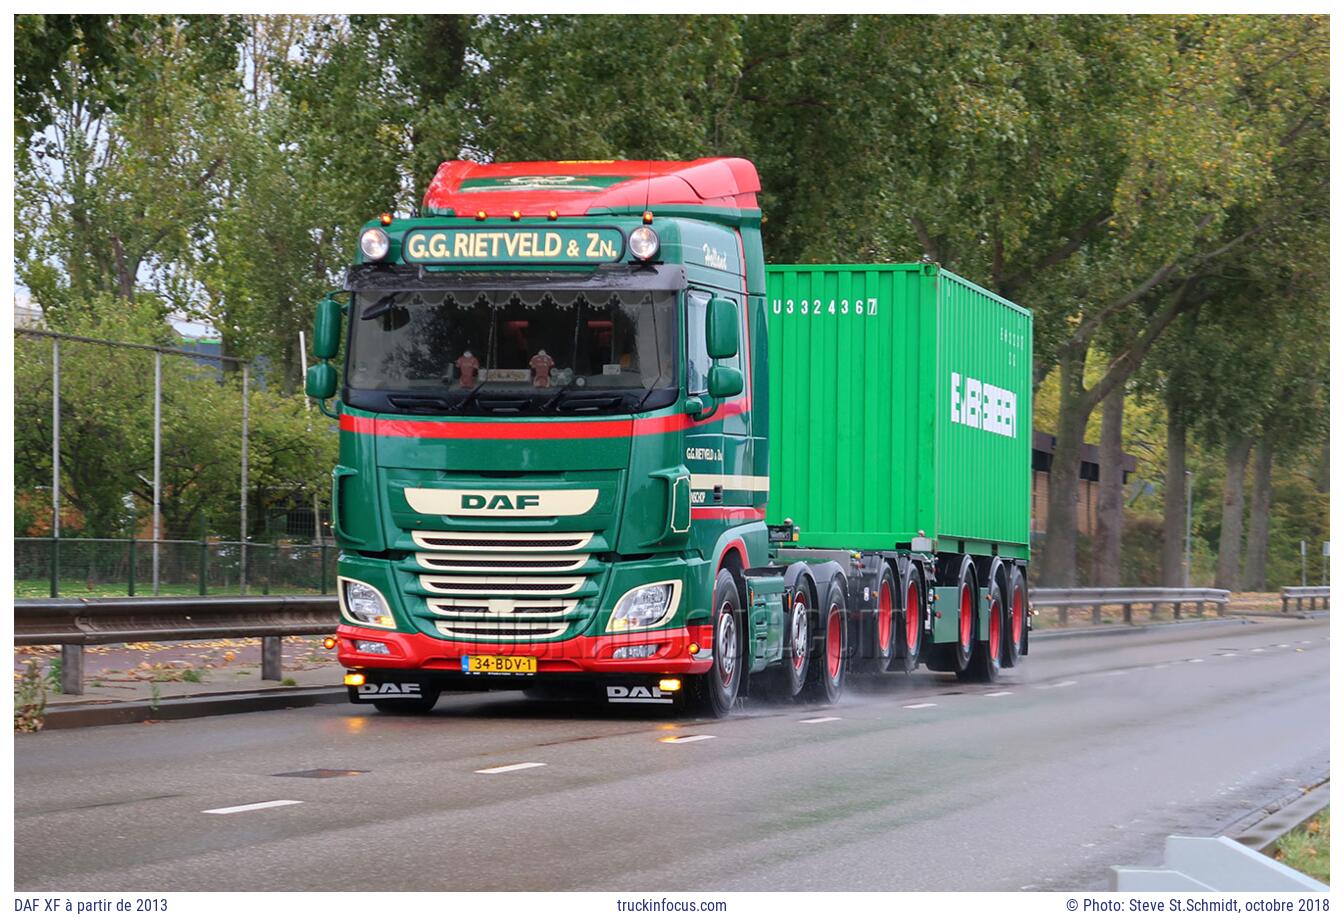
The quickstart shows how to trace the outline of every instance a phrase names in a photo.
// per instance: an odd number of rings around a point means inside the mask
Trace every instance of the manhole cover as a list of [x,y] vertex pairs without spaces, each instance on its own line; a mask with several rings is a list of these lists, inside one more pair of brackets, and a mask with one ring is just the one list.
[[371,772],[364,770],[315,769],[273,774],[278,777],[296,777],[321,779],[359,775]]

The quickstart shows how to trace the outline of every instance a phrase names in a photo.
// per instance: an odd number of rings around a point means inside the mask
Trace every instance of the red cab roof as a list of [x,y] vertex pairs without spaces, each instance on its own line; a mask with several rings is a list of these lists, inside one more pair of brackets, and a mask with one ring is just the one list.
[[582,216],[596,211],[656,209],[660,205],[685,205],[756,209],[760,183],[754,164],[743,158],[704,158],[689,162],[597,160],[499,163],[483,164],[463,160],[442,162],[423,199],[426,213],[472,215],[483,210],[491,217],[509,216],[515,210],[528,217],[545,216],[553,209],[561,216]]

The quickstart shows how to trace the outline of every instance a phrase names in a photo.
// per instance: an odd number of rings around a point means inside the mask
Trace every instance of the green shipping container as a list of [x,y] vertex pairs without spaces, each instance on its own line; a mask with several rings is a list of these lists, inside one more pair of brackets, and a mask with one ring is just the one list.
[[767,267],[770,451],[768,520],[777,524],[790,517],[800,530],[801,547],[874,550],[905,547],[923,530],[941,552],[992,553],[1026,559],[1029,551],[1032,414],[1032,313],[933,264],[896,265],[783,265]]

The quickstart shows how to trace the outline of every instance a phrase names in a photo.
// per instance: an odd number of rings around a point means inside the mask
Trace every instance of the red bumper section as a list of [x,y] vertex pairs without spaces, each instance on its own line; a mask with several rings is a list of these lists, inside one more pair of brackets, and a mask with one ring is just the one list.
[[[462,655],[487,655],[531,656],[537,658],[537,674],[542,675],[624,674],[699,674],[708,671],[713,664],[709,657],[693,658],[688,646],[695,642],[704,651],[711,647],[712,631],[709,625],[626,634],[577,637],[560,642],[499,644],[445,640],[418,633],[406,633],[359,627],[341,623],[337,629],[337,656],[340,663],[348,668],[392,670],[426,670],[460,674]],[[624,646],[659,644],[657,652],[651,657],[617,659],[613,657],[617,648]],[[391,654],[368,654],[355,651],[355,639],[383,642]]]

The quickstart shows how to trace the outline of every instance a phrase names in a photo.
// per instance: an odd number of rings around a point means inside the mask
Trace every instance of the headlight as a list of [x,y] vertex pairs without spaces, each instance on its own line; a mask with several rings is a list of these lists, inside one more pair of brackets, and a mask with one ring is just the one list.
[[339,595],[342,612],[348,619],[360,625],[388,628],[396,627],[385,599],[379,591],[366,583],[346,578],[340,578],[341,588]]
[[681,589],[681,583],[672,581],[641,586],[626,592],[616,604],[607,626],[607,632],[613,632],[648,628],[660,625],[670,619],[675,612]]
[[379,261],[385,258],[389,252],[390,244],[388,235],[382,230],[378,228],[368,228],[360,235],[360,248],[364,255],[371,260]]
[[629,236],[628,241],[632,255],[637,259],[645,261],[653,258],[659,251],[659,239],[656,233],[651,227],[641,226],[632,231]]

